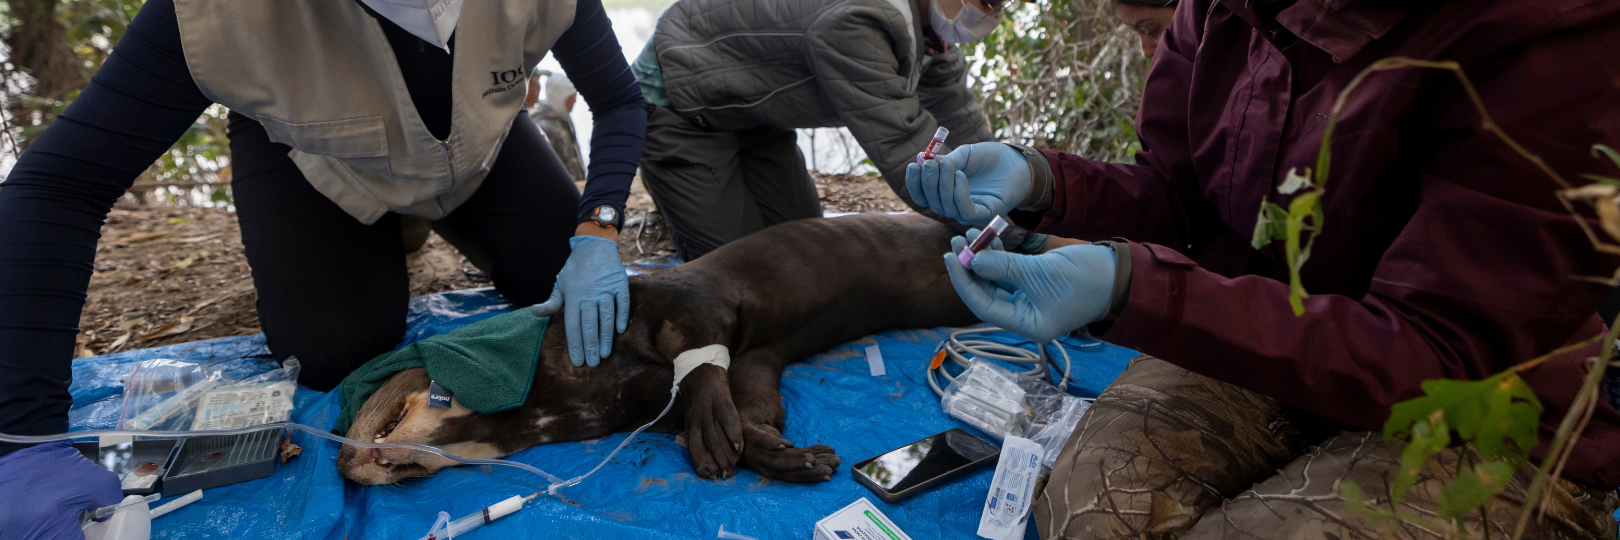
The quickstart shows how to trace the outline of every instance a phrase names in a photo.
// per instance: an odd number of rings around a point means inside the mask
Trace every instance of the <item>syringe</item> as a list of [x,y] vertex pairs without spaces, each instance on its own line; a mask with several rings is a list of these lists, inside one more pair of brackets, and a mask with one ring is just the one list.
[[538,496],[540,491],[526,496],[514,496],[488,507],[462,517],[453,521],[448,521],[448,514],[441,512],[441,517],[427,535],[420,540],[441,540],[453,538],[519,510],[528,501]]
[[950,131],[941,125],[926,146],[923,152],[918,155],[917,162],[920,168],[926,160],[935,158],[934,152],[938,146],[944,142]]

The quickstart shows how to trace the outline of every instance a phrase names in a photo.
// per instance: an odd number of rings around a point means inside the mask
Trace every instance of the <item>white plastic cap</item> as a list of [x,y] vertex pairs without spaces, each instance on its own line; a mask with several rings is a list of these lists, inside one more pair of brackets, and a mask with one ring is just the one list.
[[524,503],[523,496],[519,494],[488,507],[488,520],[493,521],[511,514],[521,509]]

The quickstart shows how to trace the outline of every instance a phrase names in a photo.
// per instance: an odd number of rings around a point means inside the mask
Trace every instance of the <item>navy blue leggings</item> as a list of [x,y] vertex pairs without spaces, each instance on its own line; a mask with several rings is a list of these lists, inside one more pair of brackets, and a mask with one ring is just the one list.
[[[233,165],[232,189],[245,250],[257,291],[259,317],[271,351],[279,359],[296,356],[304,367],[299,382],[318,390],[329,390],[354,369],[379,354],[393,350],[404,335],[408,295],[408,278],[399,214],[389,213],[370,226],[362,224],[313,188],[288,156],[289,146],[271,142],[260,123],[233,113],[228,123]],[[486,180],[469,200],[435,225],[462,247],[487,255],[495,288],[513,304],[526,305],[545,301],[569,253],[568,239],[573,233],[579,193],[560,161],[524,112],[515,122]]]

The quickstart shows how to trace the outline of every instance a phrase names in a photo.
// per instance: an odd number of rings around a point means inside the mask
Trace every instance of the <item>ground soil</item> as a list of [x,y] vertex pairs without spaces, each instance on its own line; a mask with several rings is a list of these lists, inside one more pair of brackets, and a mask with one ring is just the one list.
[[[82,357],[217,337],[260,333],[255,307],[256,297],[235,217],[229,210],[185,207],[147,207],[123,204],[114,209],[102,231],[86,305],[81,317],[76,356]],[[487,279],[440,237],[433,234],[423,248],[408,255],[411,296],[490,285]],[[664,265],[675,251],[664,223],[639,181],[633,184],[620,245],[624,262],[653,266]],[[880,177],[813,174],[826,212],[889,212],[907,210]]]

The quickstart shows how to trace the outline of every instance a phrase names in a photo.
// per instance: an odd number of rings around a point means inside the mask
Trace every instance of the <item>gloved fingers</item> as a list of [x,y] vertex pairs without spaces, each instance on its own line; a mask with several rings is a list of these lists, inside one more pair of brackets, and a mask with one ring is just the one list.
[[933,209],[942,215],[954,219],[958,219],[954,202],[950,199],[954,196],[955,174],[948,171],[941,165],[936,162],[934,164],[938,169],[939,173],[933,187],[935,188],[931,193],[934,205]]
[[585,356],[582,345],[584,341],[581,331],[581,314],[577,303],[563,311],[566,339],[570,361],[574,367],[579,367],[585,364]]
[[914,203],[919,206],[926,207],[928,206],[926,198],[923,194],[922,180],[921,177],[922,170],[921,166],[915,163],[906,165],[905,180],[908,194]]
[[942,178],[939,160],[925,161],[921,168],[921,185],[926,207],[938,213],[943,213],[939,191]]
[[1010,304],[1016,304],[1019,299],[1017,290],[1009,287],[998,287],[996,291],[992,293],[991,297],[998,302],[1004,302]]
[[554,286],[552,293],[548,300],[542,303],[531,306],[530,310],[532,315],[539,317],[547,317],[555,315],[562,309],[564,302],[562,291],[559,286]]
[[995,308],[997,303],[993,295],[996,288],[988,283],[983,283],[964,267],[960,263],[954,255],[948,254],[944,256],[949,277],[954,288],[967,307],[982,320],[1005,327],[1005,322],[1001,321]]
[[600,360],[599,351],[599,335],[598,302],[594,298],[579,301],[575,312],[580,320],[580,337],[583,348],[582,360],[588,366],[595,367]]
[[600,359],[610,356],[615,334],[617,314],[616,309],[617,304],[615,295],[603,295],[597,300],[599,328],[599,347],[600,357],[588,357],[588,364],[595,368]]
[[[91,461],[81,454],[76,456],[77,460],[76,466],[85,471],[91,477],[85,482],[88,488],[86,509],[93,509],[117,504],[124,499],[119,477],[105,468]],[[73,451],[78,454],[77,450]]]
[[942,166],[953,172],[967,169],[972,160],[974,143],[955,148],[950,152],[936,157],[936,161],[940,162]]
[[989,195],[969,195],[966,200],[971,201],[973,210],[978,217],[983,217],[982,221],[986,224],[996,216],[1005,214],[1007,209],[1006,204],[1000,197]]
[[[625,282],[617,290],[615,296],[617,314],[616,329],[618,333],[623,333],[627,328],[631,306],[629,289],[627,283],[627,277],[624,277]],[[619,273],[622,277],[623,273],[622,268]]]
[[987,250],[981,253],[976,253],[972,263],[972,271],[977,276],[991,281],[1003,283],[1020,289],[1027,285],[1023,282],[1028,275],[1017,267],[1022,260],[1018,257],[1034,257],[1030,255],[1013,254],[1005,251],[993,250]]
[[942,174],[940,193],[942,199],[941,204],[944,208],[943,214],[965,223],[970,223],[969,215],[963,212],[972,209],[971,201],[968,197],[968,180],[966,174],[960,171],[955,171],[948,176]]

